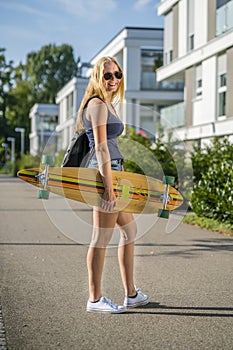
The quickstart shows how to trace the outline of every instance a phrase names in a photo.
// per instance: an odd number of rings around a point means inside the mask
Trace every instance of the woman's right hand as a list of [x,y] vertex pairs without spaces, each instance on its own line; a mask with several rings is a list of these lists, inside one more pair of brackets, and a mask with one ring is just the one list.
[[108,190],[106,188],[101,199],[100,208],[105,211],[109,212],[113,212],[116,205],[116,201],[117,199],[113,191],[114,190]]

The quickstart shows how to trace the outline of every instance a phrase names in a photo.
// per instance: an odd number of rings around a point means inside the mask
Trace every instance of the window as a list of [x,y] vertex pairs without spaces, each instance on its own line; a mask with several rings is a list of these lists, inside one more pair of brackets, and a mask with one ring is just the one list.
[[195,85],[196,97],[201,97],[202,95],[202,65],[200,64],[201,65],[197,65],[195,71]]
[[226,60],[227,60],[226,54],[225,54],[218,56],[218,78],[217,76],[218,87],[217,91],[218,95],[218,100],[217,98],[218,104],[218,117],[222,117],[226,115],[226,101],[227,81],[227,76],[226,72],[227,64]]
[[73,97],[73,92],[69,94],[66,98],[66,107],[67,117],[68,119],[73,117],[73,102],[74,104]]
[[142,48],[141,51],[141,89],[144,90],[153,90],[158,89],[159,85],[156,80],[156,71],[163,63],[163,52],[161,48],[161,50],[152,48],[151,49],[147,48]]
[[189,50],[193,50],[194,48],[194,34],[193,34],[189,36]]
[[168,64],[172,62],[173,43],[173,14],[171,10],[165,17],[165,21],[164,40],[164,54],[165,60],[164,58],[165,64]]
[[170,50],[169,53],[169,62],[172,62],[173,58],[173,50]]
[[226,86],[226,73],[222,74],[220,76],[220,87],[222,87]]
[[194,18],[195,10],[194,5],[195,7],[195,1],[191,0],[188,0],[188,16],[187,14],[188,22],[188,51],[190,51],[194,49],[194,22],[195,24]]
[[58,116],[42,114],[40,116],[38,127],[42,132],[51,132],[55,131],[58,121]]
[[219,95],[219,111],[218,115],[221,116],[225,116],[226,112],[226,91],[222,92],[220,92]]
[[[141,84],[140,86],[142,90],[183,90],[184,86],[184,82],[165,80],[157,83],[156,76],[156,70],[163,65],[163,53],[162,49],[146,48],[141,48]],[[170,62],[172,59],[172,51],[168,52]]]

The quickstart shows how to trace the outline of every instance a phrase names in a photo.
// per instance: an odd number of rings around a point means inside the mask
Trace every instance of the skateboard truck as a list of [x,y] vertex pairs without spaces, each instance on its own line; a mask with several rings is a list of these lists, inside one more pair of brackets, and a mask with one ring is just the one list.
[[164,218],[168,219],[169,215],[169,210],[166,209],[168,203],[170,199],[169,190],[169,185],[174,185],[175,179],[173,176],[164,176],[163,179],[163,184],[166,184],[165,189],[162,200],[163,200],[163,208],[158,210],[158,217]]
[[49,178],[48,171],[50,165],[51,167],[54,163],[54,158],[51,156],[43,155],[41,163],[45,165],[45,168],[43,172],[37,175],[38,182],[41,183],[42,187],[38,192],[38,198],[41,199],[48,199],[49,197],[49,191],[46,190]]

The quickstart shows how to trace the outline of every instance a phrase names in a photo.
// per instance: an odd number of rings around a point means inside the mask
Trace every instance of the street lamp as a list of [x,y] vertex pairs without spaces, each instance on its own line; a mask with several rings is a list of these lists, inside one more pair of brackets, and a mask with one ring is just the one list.
[[8,154],[8,144],[6,143],[2,143],[2,147],[4,147],[5,151],[5,163],[6,163],[8,159],[7,160]]
[[11,160],[13,164],[15,160],[15,138],[13,137],[9,137],[8,136],[7,141],[11,142]]
[[24,154],[24,142],[25,134],[25,130],[24,128],[16,127],[15,130],[16,132],[20,132],[21,134],[21,158]]

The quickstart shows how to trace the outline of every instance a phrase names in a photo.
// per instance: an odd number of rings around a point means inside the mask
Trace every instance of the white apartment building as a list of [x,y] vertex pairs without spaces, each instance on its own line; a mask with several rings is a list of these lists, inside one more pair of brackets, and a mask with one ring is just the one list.
[[169,129],[175,128],[180,139],[193,141],[198,140],[204,141],[216,135],[228,135],[233,139],[233,0],[162,0],[158,7],[158,15],[164,16],[164,65],[157,70],[157,81],[170,80],[178,80],[184,83],[184,101],[161,110],[161,123]]
[[89,79],[81,77],[75,77],[64,86],[58,93],[56,99],[56,103],[58,104],[59,112],[58,126],[57,126],[56,130],[59,134],[59,149],[66,149],[71,139],[75,129],[75,125],[77,117],[77,112],[83,96]]
[[[91,59],[89,64],[90,68],[100,58],[104,56],[112,56],[116,58],[122,67],[125,77],[125,101],[123,111],[123,118],[125,123],[136,128],[136,130],[143,129],[151,136],[155,134],[155,127],[157,119],[160,113],[160,109],[165,106],[176,103],[183,100],[183,82],[169,81],[158,83],[156,77],[155,67],[161,64],[161,60],[163,56],[163,28],[151,28],[125,27],[103,48]],[[61,135],[61,148],[65,149],[71,138],[74,128],[78,108],[88,81],[88,79],[78,77],[73,79],[58,93],[56,101],[59,105],[59,123],[57,130]],[[90,75],[91,68],[86,73],[87,78]]]
[[165,106],[183,100],[183,84],[175,81],[157,83],[155,68],[160,63],[163,57],[163,28],[128,27],[124,27],[122,31],[115,36],[98,54],[94,56],[90,62],[93,66],[97,60],[103,56],[114,56],[120,64],[123,70],[125,78],[125,98],[123,119],[124,123],[135,128],[137,130],[142,129],[150,135],[154,135],[156,130],[156,123],[160,113],[160,109]]
[[[52,153],[54,153],[58,150],[54,148],[56,148],[57,142],[57,134],[55,130],[58,122],[58,106],[55,104],[39,104],[37,103],[31,108],[29,116],[31,120],[31,131],[29,136],[30,142],[30,154],[33,156],[41,156],[45,146],[48,144],[49,140],[53,147]],[[53,138],[53,141],[50,139]]]

